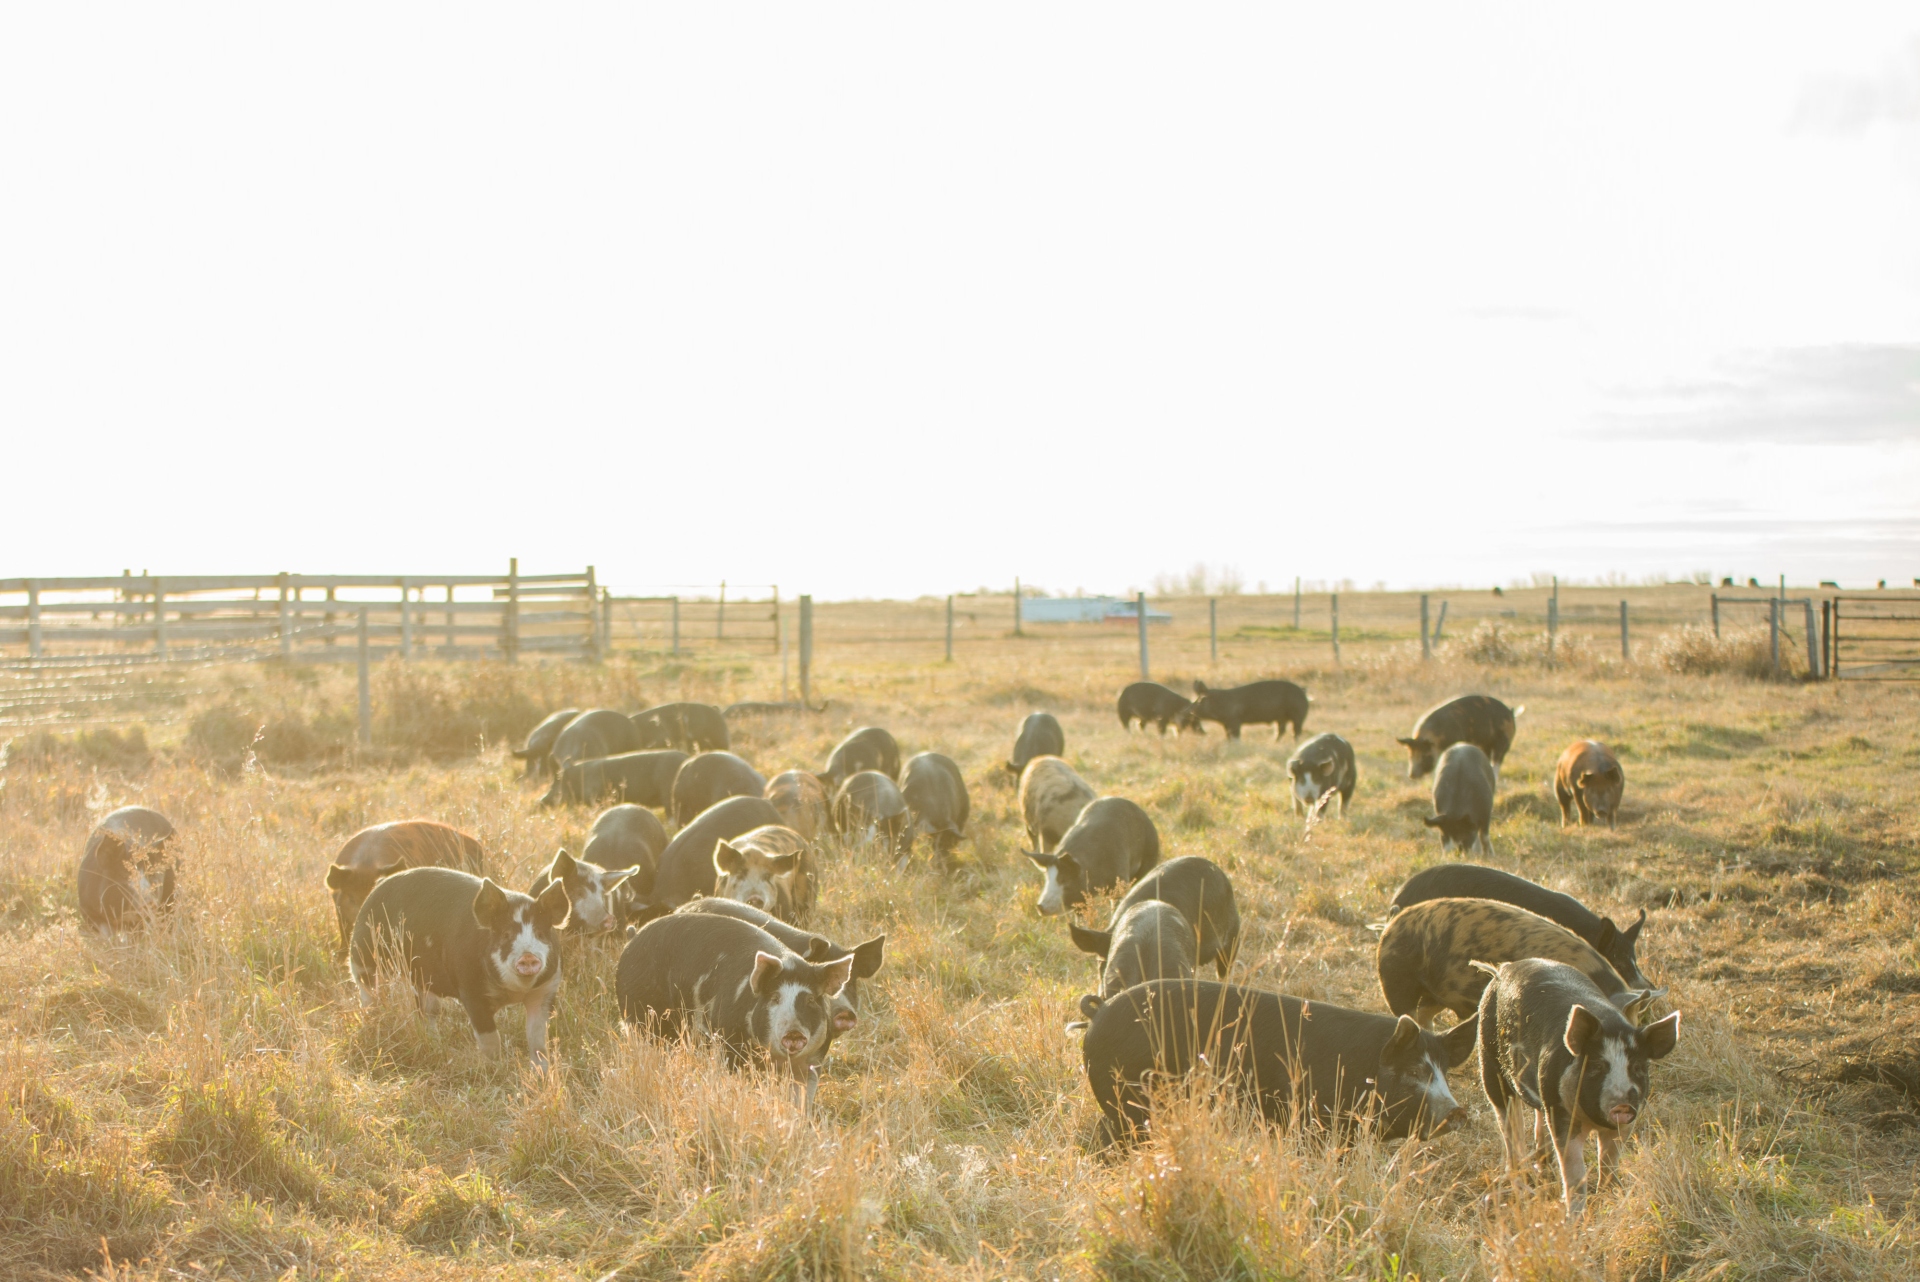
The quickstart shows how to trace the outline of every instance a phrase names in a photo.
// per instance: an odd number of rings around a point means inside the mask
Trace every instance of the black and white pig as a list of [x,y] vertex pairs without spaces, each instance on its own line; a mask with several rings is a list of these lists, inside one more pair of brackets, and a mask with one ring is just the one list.
[[1044,755],[1061,756],[1065,750],[1064,731],[1056,717],[1048,712],[1034,712],[1024,718],[1015,739],[1011,755],[1005,765],[1008,771],[1018,776],[1034,758]]
[[677,771],[672,786],[672,816],[676,823],[684,824],[719,801],[736,796],[763,797],[767,780],[744,759],[730,752],[714,751],[688,758]]
[[868,770],[876,771],[897,782],[900,766],[900,754],[897,742],[889,732],[880,727],[863,727],[850,733],[833,750],[820,777],[829,794],[835,794],[853,774]]
[[1144,810],[1130,799],[1103,796],[1088,804],[1052,853],[1024,852],[1045,874],[1046,880],[1038,902],[1039,912],[1051,916],[1076,908],[1091,893],[1136,880],[1159,863],[1160,844],[1156,828]]
[[556,882],[561,884],[571,905],[567,930],[582,935],[611,934],[621,922],[619,891],[623,885],[641,870],[636,866],[612,869],[581,859],[575,859],[564,849],[560,849],[529,887],[527,894],[536,901]]
[[1456,849],[1492,855],[1489,836],[1496,782],[1494,768],[1484,752],[1476,745],[1462,743],[1450,747],[1441,755],[1433,787],[1434,814],[1423,819],[1424,825],[1440,830],[1442,850]]
[[176,834],[171,822],[158,812],[146,807],[128,805],[106,815],[90,833],[77,868],[79,906],[83,920],[96,931],[108,936],[124,927],[138,924],[145,914],[163,911],[170,907],[175,889],[176,872],[170,846]]
[[1446,1071],[1465,1062],[1476,1045],[1472,1020],[1443,1034],[1428,1033],[1412,1021],[1212,981],[1162,979],[1129,988],[1103,1004],[1094,1015],[1083,1048],[1088,1079],[1110,1140],[1126,1143],[1150,1123],[1149,1079],[1160,1075],[1183,1076],[1203,1061],[1231,1075],[1231,1083],[1271,1121],[1288,1122],[1296,1099],[1303,1101],[1315,1119],[1327,1123],[1374,1115],[1385,1137],[1435,1136],[1455,1125],[1465,1113],[1447,1086]]
[[1341,736],[1333,733],[1321,733],[1301,744],[1287,761],[1287,769],[1292,781],[1292,809],[1295,814],[1312,813],[1324,795],[1338,792],[1340,799],[1340,812],[1343,818],[1357,784],[1357,770],[1352,745]]
[[1623,931],[1609,918],[1598,915],[1575,898],[1499,869],[1470,864],[1450,863],[1432,867],[1414,875],[1395,893],[1389,907],[1389,916],[1428,900],[1448,898],[1495,900],[1522,908],[1563,926],[1595,949],[1627,983],[1641,989],[1655,987],[1637,965],[1636,946],[1648,915],[1643,908],[1634,923]]
[[785,922],[802,920],[813,908],[815,889],[810,846],[799,833],[781,824],[759,826],[737,837],[717,843],[714,850],[715,894],[769,913]]
[[399,872],[377,883],[358,914],[349,954],[350,970],[365,1002],[378,981],[379,963],[391,954],[401,960],[425,1010],[432,1012],[438,997],[454,997],[466,1011],[483,1054],[496,1060],[503,1053],[494,1017],[501,1007],[517,1004],[525,1007],[527,1047],[535,1064],[544,1064],[548,1023],[561,978],[561,931],[568,923],[569,905],[563,884],[550,884],[539,899],[502,889],[490,880],[453,869],[426,867]]
[[810,1107],[817,1084],[817,1060],[832,1035],[831,1002],[852,975],[853,957],[816,964],[793,952],[768,932],[736,917],[702,913],[674,914],[650,922],[632,935],[622,953],[616,972],[616,990],[623,1017],[667,1038],[686,1032],[719,1040],[736,1066],[765,1057],[784,1067],[803,1088]]
[[958,766],[951,758],[936,752],[922,752],[907,760],[903,767],[899,783],[900,792],[909,812],[910,824],[902,839],[901,859],[903,863],[908,858],[917,839],[924,835],[932,841],[937,859],[946,861],[963,836],[970,811],[970,801],[964,779]]
[[1507,1167],[1516,1170],[1527,1147],[1519,1133],[1519,1103],[1533,1111],[1536,1131],[1544,1119],[1560,1172],[1563,1199],[1570,1217],[1584,1209],[1585,1141],[1590,1134],[1598,1140],[1600,1179],[1617,1165],[1620,1136],[1639,1119],[1649,1095],[1651,1062],[1666,1057],[1677,1045],[1680,1011],[1642,1028],[1636,1027],[1577,969],[1548,959],[1528,958],[1479,967],[1490,976],[1478,1008],[1478,1059],[1483,1088],[1500,1122]]

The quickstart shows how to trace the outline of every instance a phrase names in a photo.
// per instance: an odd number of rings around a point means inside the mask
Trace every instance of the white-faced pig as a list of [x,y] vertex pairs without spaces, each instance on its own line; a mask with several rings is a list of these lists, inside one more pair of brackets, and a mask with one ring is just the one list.
[[1588,825],[1601,818],[1612,829],[1624,789],[1624,772],[1615,756],[1601,743],[1591,739],[1571,742],[1556,764],[1554,787],[1564,827],[1571,823],[1573,811],[1577,805],[1580,825]]
[[380,964],[391,956],[400,961],[429,1012],[438,996],[455,998],[467,1012],[483,1055],[498,1059],[502,1050],[494,1016],[501,1007],[517,1004],[525,1007],[527,1047],[536,1065],[545,1063],[547,1026],[561,978],[561,934],[570,912],[563,885],[550,884],[539,899],[502,889],[492,881],[456,870],[430,867],[402,871],[378,883],[358,914],[349,955],[351,972],[365,999],[378,982]]
[[1455,744],[1442,754],[1433,787],[1434,814],[1423,819],[1426,826],[1440,830],[1442,850],[1457,849],[1491,855],[1490,832],[1496,776],[1492,765],[1480,747],[1470,744]]
[[1654,988],[1638,966],[1635,952],[1647,915],[1643,908],[1634,923],[1622,931],[1611,919],[1596,914],[1574,897],[1548,889],[1509,872],[1477,865],[1452,863],[1432,867],[1414,875],[1395,893],[1389,908],[1389,916],[1419,903],[1441,898],[1474,898],[1494,900],[1520,907],[1565,927],[1598,951],[1627,983],[1636,988]]
[[764,1056],[783,1066],[804,1088],[810,1106],[817,1079],[817,1060],[831,1036],[830,1003],[851,976],[852,957],[819,964],[805,960],[764,930],[731,916],[676,913],[650,922],[634,933],[623,950],[616,972],[616,990],[623,1017],[667,1038],[685,1031],[719,1040],[736,1066]]
[[851,1031],[859,1021],[859,983],[876,975],[884,960],[885,934],[853,946],[843,946],[779,920],[762,911],[720,896],[696,899],[677,909],[675,913],[731,915],[761,928],[796,953],[817,964],[851,957],[853,968],[845,986],[829,1002],[830,1035],[813,1062],[821,1060],[834,1039]]
[[903,862],[910,856],[915,841],[923,835],[932,840],[937,860],[946,861],[962,837],[970,812],[970,801],[964,779],[958,766],[951,758],[937,752],[922,752],[904,763],[899,783],[900,792],[909,812],[910,824],[902,840],[901,858]]
[[1644,1028],[1634,1026],[1580,970],[1548,959],[1530,958],[1482,967],[1491,975],[1478,1007],[1478,1056],[1482,1085],[1500,1123],[1507,1168],[1514,1171],[1528,1147],[1520,1132],[1520,1104],[1532,1110],[1535,1136],[1543,1119],[1560,1169],[1563,1199],[1571,1217],[1584,1207],[1585,1141],[1590,1134],[1598,1140],[1600,1179],[1617,1165],[1620,1136],[1640,1118],[1650,1092],[1650,1062],[1666,1057],[1677,1044],[1680,1016],[1678,1010]]
[[79,907],[84,922],[106,936],[139,923],[146,914],[163,911],[171,905],[177,873],[170,846],[176,834],[171,822],[154,809],[130,805],[107,814],[90,833],[77,869]]
[[1276,726],[1276,741],[1282,736],[1290,724],[1296,740],[1303,729],[1312,702],[1306,691],[1294,682],[1274,679],[1258,681],[1227,689],[1212,689],[1202,680],[1194,680],[1195,700],[1177,716],[1176,724],[1182,729],[1200,730],[1202,720],[1221,723],[1228,739],[1238,739],[1243,725],[1272,723]]
[[1598,951],[1563,926],[1516,906],[1491,900],[1450,898],[1424,901],[1400,912],[1388,922],[1380,938],[1377,957],[1378,975],[1388,1008],[1396,1014],[1409,1014],[1425,1026],[1444,1008],[1464,1019],[1476,1009],[1487,978],[1471,964],[1478,960],[1493,964],[1529,957],[1542,957],[1570,964],[1583,973],[1623,1011],[1635,1010],[1661,990],[1632,990]]
[[763,910],[786,922],[800,921],[811,911],[816,893],[809,845],[797,832],[780,824],[761,826],[715,845],[713,859],[716,873],[715,894]]
[[636,871],[620,888],[617,907],[624,919],[633,904],[650,893],[657,875],[660,855],[668,844],[668,835],[653,811],[642,805],[628,803],[610,807],[597,816],[589,831],[581,858],[607,868],[630,868]]
[[560,733],[581,711],[577,708],[567,708],[552,713],[530,731],[522,747],[513,751],[512,756],[525,762],[525,775],[548,774],[555,768],[550,753]]
[[646,709],[631,716],[641,741],[638,746],[649,748],[675,748],[690,754],[730,749],[730,737],[724,714],[716,705],[693,702],[675,702]]
[[664,809],[670,806],[672,789],[679,770],[690,758],[678,750],[644,750],[568,763],[557,770],[547,793],[541,799],[540,804],[549,807],[560,804],[596,804],[609,799]]
[[1197,720],[1183,726],[1181,718],[1193,701],[1158,682],[1140,681],[1127,685],[1118,696],[1117,709],[1122,726],[1130,731],[1136,721],[1142,729],[1150,722],[1156,723],[1163,737],[1170,722],[1176,726],[1176,732],[1188,728],[1204,735],[1204,729]]
[[1088,1078],[1110,1141],[1129,1143],[1150,1122],[1151,1081],[1183,1076],[1200,1064],[1212,1066],[1271,1122],[1289,1122],[1297,1100],[1315,1120],[1328,1124],[1375,1116],[1385,1138],[1432,1137],[1452,1127],[1465,1113],[1447,1086],[1446,1071],[1465,1062],[1475,1046],[1471,1021],[1442,1035],[1425,1031],[1412,1021],[1211,981],[1162,979],[1129,988],[1103,1004],[1094,1015],[1083,1048]]
[[672,789],[672,815],[675,822],[683,824],[721,800],[739,796],[763,798],[766,786],[766,779],[743,759],[729,752],[707,752],[688,758],[676,773]]
[[[1174,906],[1196,934],[1196,965],[1213,964],[1219,977],[1225,978],[1238,948],[1241,923],[1230,878],[1213,861],[1199,856],[1180,856],[1157,866],[1135,881],[1115,908],[1107,931],[1117,932],[1120,918],[1135,904],[1157,900]],[[1074,925],[1071,932],[1077,947],[1104,956],[1109,954],[1105,946],[1094,947],[1107,932],[1094,932]]]
[[1338,792],[1340,799],[1340,814],[1344,816],[1357,782],[1357,771],[1352,745],[1340,735],[1322,732],[1301,744],[1287,761],[1287,769],[1292,781],[1292,812],[1311,814],[1325,794]]
[[613,756],[639,750],[644,746],[631,720],[624,714],[608,709],[593,709],[581,713],[566,724],[555,738],[550,754],[555,770],[573,762]]
[[1026,851],[1027,857],[1045,872],[1046,880],[1038,904],[1041,914],[1054,915],[1076,908],[1088,894],[1137,880],[1159,862],[1160,846],[1157,831],[1150,817],[1138,804],[1121,797],[1103,797],[1089,803],[1052,853]]
[[699,895],[712,895],[715,889],[714,856],[718,842],[731,840],[764,825],[779,825],[780,815],[763,797],[730,797],[713,805],[676,833],[660,857],[653,887],[635,916],[646,917],[669,911]]
[[1019,786],[1019,801],[1026,828],[1028,844],[1043,852],[1051,851],[1078,819],[1080,814],[1097,796],[1096,791],[1059,756],[1041,756],[1030,761],[1022,773]]
[[890,780],[897,781],[900,767],[900,755],[897,742],[887,730],[876,727],[865,727],[853,731],[834,748],[820,777],[830,794],[837,795],[839,790],[852,775],[865,770],[878,771]]
[[784,824],[798,832],[809,842],[815,842],[831,831],[829,812],[830,799],[819,777],[807,771],[788,770],[768,780],[764,795],[780,813]]
[[360,830],[345,842],[328,868],[325,880],[335,906],[342,956],[348,951],[357,914],[378,881],[383,878],[412,867],[448,867],[476,873],[484,870],[484,855],[477,838],[442,822],[414,819],[377,824]]
[[635,867],[609,869],[582,859],[576,859],[562,848],[535,879],[526,893],[537,901],[553,883],[561,884],[571,905],[568,930],[580,934],[603,934],[613,932],[620,923],[618,891],[639,869]]
[[1071,939],[1077,948],[1103,959],[1099,993],[1082,996],[1078,1005],[1083,1019],[1065,1025],[1069,1032],[1085,1029],[1106,1000],[1135,985],[1154,979],[1191,979],[1196,973],[1196,930],[1176,906],[1149,898],[1125,906],[1107,930],[1097,931],[1070,924]]
[[1503,762],[1514,738],[1517,718],[1524,713],[1525,708],[1510,709],[1498,699],[1483,695],[1465,695],[1436,706],[1421,716],[1410,737],[1397,740],[1409,751],[1407,778],[1418,778],[1434,770],[1442,752],[1456,743],[1470,743],[1480,748],[1496,768]]
[[1060,756],[1065,752],[1064,732],[1055,715],[1045,712],[1034,712],[1024,718],[1016,737],[1011,754],[1005,765],[1008,771],[1018,776],[1034,758],[1045,755]]
[[846,840],[868,845],[881,840],[890,854],[899,855],[911,819],[905,800],[893,779],[878,770],[862,770],[851,775],[835,794],[831,814],[835,829]]

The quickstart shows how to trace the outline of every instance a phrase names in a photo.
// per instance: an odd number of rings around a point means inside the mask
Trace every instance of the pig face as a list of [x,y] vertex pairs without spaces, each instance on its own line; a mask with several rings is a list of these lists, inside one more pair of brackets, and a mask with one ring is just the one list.
[[1433,815],[1422,820],[1426,826],[1440,830],[1443,850],[1455,849],[1465,851],[1476,848],[1479,843],[1479,830],[1477,822],[1470,816],[1460,815]]
[[573,859],[566,850],[560,849],[545,872],[551,881],[562,884],[572,909],[567,923],[588,934],[608,933],[616,928],[622,904],[618,893],[623,883],[640,870],[636,867],[614,870],[604,869],[592,863]]
[[1046,881],[1038,901],[1039,912],[1048,916],[1057,915],[1079,905],[1085,898],[1086,874],[1072,854],[1057,855],[1028,851],[1024,853],[1046,874]]
[[723,839],[715,844],[716,895],[736,900],[783,919],[791,912],[788,888],[784,878],[797,869],[800,856],[795,853],[772,856],[756,850],[743,850]]
[[851,955],[819,965],[790,954],[783,956],[757,952],[749,986],[761,1005],[754,1021],[759,1039],[772,1051],[797,1062],[826,1042],[830,1023],[829,1003],[842,991],[851,975],[853,960]]
[[1442,1034],[1426,1033],[1410,1016],[1402,1015],[1381,1053],[1375,1075],[1368,1083],[1380,1101],[1382,1134],[1390,1139],[1411,1135],[1429,1139],[1451,1128],[1463,1118],[1466,1112],[1449,1090],[1446,1071],[1464,1063],[1476,1050],[1477,1016]]
[[1312,761],[1295,759],[1288,762],[1288,769],[1293,781],[1292,788],[1294,796],[1311,808],[1322,795],[1335,787],[1339,766],[1334,759],[1328,757]]
[[1408,749],[1409,755],[1407,775],[1409,779],[1421,777],[1432,772],[1435,768],[1438,758],[1438,751],[1434,744],[1429,741],[1418,738],[1401,738],[1397,741]]
[[1598,771],[1586,770],[1579,773],[1574,780],[1574,789],[1586,806],[1597,816],[1604,819],[1610,828],[1614,827],[1617,810],[1624,790],[1623,773],[1618,765],[1612,765]]
[[1560,1096],[1563,1100],[1577,1099],[1579,1110],[1592,1123],[1617,1132],[1636,1121],[1648,1095],[1651,1062],[1669,1055],[1677,1042],[1680,1013],[1676,1012],[1643,1029],[1620,1028],[1617,1021],[1604,1021],[1583,1006],[1575,1005],[1570,1011],[1563,1041],[1576,1060],[1563,1073]]
[[558,931],[567,924],[570,908],[563,882],[555,881],[536,899],[507,892],[487,878],[473,899],[472,916],[487,933],[486,959],[496,981],[510,992],[528,992],[554,977],[559,963]]

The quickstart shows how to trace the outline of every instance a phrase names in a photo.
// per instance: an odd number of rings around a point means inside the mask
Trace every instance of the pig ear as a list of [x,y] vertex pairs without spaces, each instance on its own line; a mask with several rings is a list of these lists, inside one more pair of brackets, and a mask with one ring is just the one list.
[[785,854],[769,860],[769,866],[772,874],[779,875],[794,871],[798,864],[799,854]]
[[559,848],[546,870],[550,880],[568,880],[577,879],[579,875],[575,861],[564,848]]
[[723,839],[717,841],[713,857],[713,863],[716,870],[723,875],[731,875],[744,870],[747,862],[743,853]]
[[1673,1050],[1677,1042],[1680,1019],[1680,1012],[1676,1011],[1640,1031],[1643,1044],[1649,1059],[1662,1059]]
[[1035,851],[1022,851],[1026,856],[1041,868],[1053,867],[1057,862],[1056,856]]
[[757,952],[750,981],[751,992],[759,996],[766,996],[772,993],[779,983],[784,967],[781,958],[765,952]]
[[1596,938],[1593,942],[1595,949],[1605,955],[1619,936],[1620,932],[1614,922],[1609,918],[1603,917]]
[[1381,1053],[1381,1061],[1406,1055],[1411,1050],[1419,1045],[1422,1029],[1409,1015],[1402,1015],[1398,1018],[1393,1032],[1385,1044]]
[[820,936],[814,935],[809,937],[806,951],[804,955],[809,962],[819,963],[827,961],[838,951],[830,941]]
[[404,857],[396,857],[393,861],[374,870],[373,876],[376,881],[404,870],[407,866]]
[[325,881],[329,890],[344,890],[353,883],[355,870],[349,866],[338,864],[331,864],[327,871]]
[[1630,947],[1636,944],[1647,918],[1647,911],[1642,907],[1634,924],[1620,934],[1621,939]]
[[484,879],[472,902],[472,915],[481,926],[491,928],[507,907],[506,893],[490,879]]
[[636,865],[625,869],[607,872],[602,879],[602,891],[609,894],[640,872],[640,866]]
[[866,979],[878,972],[882,965],[884,957],[884,948],[886,937],[882,934],[855,947],[851,955],[853,960],[852,974],[854,978]]
[[1197,679],[1193,681],[1193,688],[1196,694],[1203,696],[1208,692],[1207,684],[1202,680]]
[[1600,1020],[1585,1007],[1576,1004],[1570,1009],[1563,1040],[1568,1050],[1577,1056],[1586,1054],[1588,1043],[1600,1030]]
[[1426,826],[1432,828],[1443,828],[1449,816],[1436,814],[1430,816],[1424,817],[1422,822]]
[[854,960],[852,954],[834,961],[823,964],[820,968],[820,993],[829,998],[839,994],[851,977]]
[[556,880],[551,882],[536,900],[534,908],[536,918],[545,918],[552,927],[559,928],[566,926],[571,914],[571,903],[564,881]]
[[1396,741],[1400,744],[1410,749],[1416,749],[1421,746],[1422,741],[1416,738],[1398,738]]
[[1076,923],[1069,923],[1070,936],[1073,943],[1080,951],[1104,958],[1108,955],[1111,944],[1111,932],[1094,930],[1081,927]]
[[1459,1068],[1476,1052],[1479,1016],[1477,1012],[1466,1020],[1442,1035],[1448,1058],[1448,1068]]

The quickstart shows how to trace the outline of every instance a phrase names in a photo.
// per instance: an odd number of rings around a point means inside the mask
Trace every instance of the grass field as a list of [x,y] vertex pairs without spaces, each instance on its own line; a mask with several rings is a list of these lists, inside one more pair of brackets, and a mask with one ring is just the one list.
[[[205,687],[187,720],[131,733],[15,737],[0,770],[0,1277],[646,1278],[1866,1278],[1914,1273],[1920,1136],[1920,691],[1687,675],[1577,649],[1550,670],[1509,645],[1499,667],[1380,645],[1333,671],[1322,656],[1256,661],[1236,646],[1208,669],[1203,637],[1172,653],[1164,680],[1295,677],[1316,696],[1310,727],[1352,739],[1363,773],[1352,812],[1303,836],[1283,784],[1290,743],[1125,735],[1111,701],[1132,673],[1124,637],[1100,649],[1010,639],[973,645],[954,666],[873,656],[821,665],[813,690],[828,709],[740,722],[735,747],[764,771],[814,764],[854,725],[887,725],[907,751],[947,751],[967,773],[975,816],[950,876],[827,852],[818,930],[848,941],[888,933],[886,968],[865,992],[861,1028],[838,1044],[811,1120],[773,1078],[728,1071],[700,1050],[622,1034],[610,992],[614,944],[569,951],[552,1071],[532,1072],[506,1015],[507,1062],[482,1063],[458,1009],[421,1021],[396,1000],[360,1009],[338,960],[322,871],[342,840],[367,822],[436,817],[478,833],[501,880],[522,887],[558,845],[578,849],[592,812],[539,810],[501,744],[551,705],[771,697],[779,689],[777,658],[380,671],[374,752],[350,752],[351,674],[237,669]],[[1120,1159],[1093,1150],[1096,1115],[1065,1020],[1095,975],[1058,920],[1041,920],[1003,760],[1017,721],[1035,707],[1060,715],[1074,765],[1102,790],[1138,799],[1158,822],[1166,854],[1206,854],[1232,873],[1247,929],[1236,979],[1379,1010],[1369,931],[1399,880],[1440,857],[1394,740],[1427,705],[1472,689],[1527,706],[1497,804],[1494,860],[1622,918],[1649,908],[1641,964],[1684,1013],[1679,1050],[1655,1070],[1653,1101],[1616,1182],[1568,1225],[1549,1185],[1514,1188],[1497,1178],[1501,1147],[1470,1070],[1453,1078],[1474,1119],[1430,1145],[1272,1131],[1205,1097],[1174,1106],[1150,1143]],[[77,929],[73,868],[95,817],[134,801],[163,809],[183,833],[180,910],[144,937],[110,944]],[[1545,782],[1561,746],[1586,734],[1612,743],[1629,775],[1619,830],[1563,830]]]

